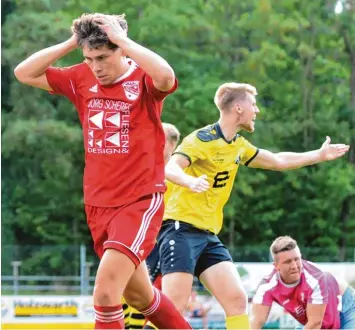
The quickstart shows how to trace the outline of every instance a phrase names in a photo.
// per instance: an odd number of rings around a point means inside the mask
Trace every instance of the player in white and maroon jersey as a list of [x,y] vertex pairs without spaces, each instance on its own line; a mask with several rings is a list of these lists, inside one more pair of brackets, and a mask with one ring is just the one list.
[[274,269],[269,275],[265,276],[259,285],[253,299],[253,303],[251,319],[252,329],[261,329],[268,317],[273,302],[278,303],[300,323],[304,325],[304,329],[351,329],[355,328],[355,291],[342,280],[336,278],[331,274],[320,269],[313,263],[303,259],[296,241],[288,236],[281,236],[276,239],[271,246],[270,250],[274,260]]
[[[84,200],[87,220],[94,242],[95,251],[101,259],[96,278],[94,293],[95,317],[95,329],[115,329],[124,328],[121,298],[123,294],[128,303],[142,313],[159,328],[185,329],[190,327],[169,300],[151,285],[144,261],[154,246],[161,225],[164,208],[163,195],[166,188],[164,182],[164,151],[165,137],[160,118],[164,98],[176,90],[177,84],[173,69],[163,58],[127,37],[127,23],[123,15],[85,14],[73,21],[71,39],[35,53],[17,66],[14,73],[20,82],[65,96],[75,105],[83,128],[85,155],[84,186]],[[85,62],[71,67],[55,68],[50,65],[77,47],[82,48]]]

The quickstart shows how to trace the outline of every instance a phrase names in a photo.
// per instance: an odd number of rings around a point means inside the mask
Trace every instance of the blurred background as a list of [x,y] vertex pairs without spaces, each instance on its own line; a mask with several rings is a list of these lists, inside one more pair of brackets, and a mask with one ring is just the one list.
[[[53,296],[90,295],[98,261],[94,253],[84,214],[82,192],[83,153],[81,128],[74,107],[63,97],[54,97],[43,91],[22,85],[15,80],[13,71],[17,64],[36,51],[70,38],[71,21],[85,12],[126,13],[131,38],[161,55],[173,66],[181,87],[164,104],[163,120],[175,124],[184,136],[198,128],[218,120],[218,112],[213,103],[214,92],[221,83],[232,81],[249,83],[257,87],[260,112],[257,119],[255,132],[242,134],[256,146],[274,151],[305,151],[319,148],[328,134],[334,143],[346,143],[352,146],[348,155],[337,161],[283,173],[241,168],[229,202],[225,208],[224,228],[220,237],[229,248],[238,266],[270,261],[268,247],[276,236],[288,234],[297,240],[306,259],[327,264],[343,275],[350,274],[355,259],[355,0],[244,0],[169,0],[104,1],[94,0],[2,0],[1,5],[2,32],[1,93],[2,162],[1,273],[2,295],[10,297]],[[67,66],[83,61],[82,52],[78,50],[59,60],[56,65]],[[2,315],[8,317],[14,305],[2,300]],[[257,277],[250,287],[250,297],[257,284]],[[206,294],[196,280],[196,288],[202,295]],[[22,318],[15,313],[10,323]],[[263,270],[253,270],[261,275]]]

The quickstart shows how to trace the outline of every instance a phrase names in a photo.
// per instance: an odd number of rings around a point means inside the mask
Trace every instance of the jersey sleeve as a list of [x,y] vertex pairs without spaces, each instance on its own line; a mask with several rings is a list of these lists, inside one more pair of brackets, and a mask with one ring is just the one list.
[[269,288],[268,282],[262,281],[259,285],[253,298],[253,304],[260,304],[264,305],[271,306],[274,300],[272,296],[272,294]]
[[241,155],[240,156],[240,163],[245,166],[248,166],[252,160],[256,157],[259,151],[259,149],[257,148],[248,141],[246,139],[242,138],[244,141],[243,146],[243,150]]
[[323,274],[323,276],[322,276],[316,280],[314,287],[312,289],[312,293],[309,297],[307,303],[312,304],[328,304],[328,298],[329,300],[327,287],[328,287],[327,281],[327,277]]
[[190,163],[190,165],[194,162],[199,159],[203,160],[207,158],[206,154],[207,148],[206,146],[204,149],[201,143],[197,138],[194,132],[184,139],[173,154],[181,154],[187,157]]
[[49,84],[53,91],[52,90],[51,94],[56,94],[65,96],[76,106],[76,91],[75,93],[76,85],[76,71],[75,67],[61,67],[63,68],[55,67],[49,67],[45,73]]
[[178,87],[178,82],[176,78],[173,86],[170,90],[166,91],[161,91],[159,90],[154,86],[152,78],[148,75],[146,73],[145,79],[145,83],[148,93],[152,95],[157,101],[161,101],[165,99],[164,98],[170,94],[172,94]]

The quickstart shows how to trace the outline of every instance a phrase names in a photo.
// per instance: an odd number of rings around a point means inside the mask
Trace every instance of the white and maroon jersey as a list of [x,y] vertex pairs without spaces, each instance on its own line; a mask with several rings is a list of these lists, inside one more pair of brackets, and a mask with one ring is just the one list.
[[278,272],[274,269],[268,276],[265,276],[259,285],[253,299],[253,304],[261,304],[271,306],[274,301],[280,305],[299,322],[304,325],[308,322],[306,312],[307,304],[327,304],[327,305],[322,325],[322,329],[340,329],[341,296],[338,284],[334,276],[321,270],[314,264],[306,260],[302,260],[302,272],[300,282],[293,285],[288,285],[282,282]]
[[177,80],[169,92],[162,92],[156,89],[151,78],[139,67],[133,61],[129,61],[130,65],[129,70],[114,83],[110,85],[100,85],[87,64],[83,63],[71,67],[59,68],[51,67],[46,70],[47,80],[54,93],[66,96],[75,106],[78,112],[83,131],[85,154],[84,185],[84,202],[90,205],[102,207],[115,207],[132,202],[143,196],[157,192],[164,192],[166,188],[164,182],[164,161],[163,154],[165,142],[165,137],[160,118],[162,110],[163,99],[177,88]]

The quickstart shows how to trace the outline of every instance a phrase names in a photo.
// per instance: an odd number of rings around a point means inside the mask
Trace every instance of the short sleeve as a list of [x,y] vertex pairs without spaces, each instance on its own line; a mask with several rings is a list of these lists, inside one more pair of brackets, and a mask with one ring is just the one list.
[[243,141],[242,153],[240,156],[241,160],[240,163],[245,166],[248,166],[252,160],[256,157],[259,151],[259,149],[253,145],[248,141],[242,137]]
[[188,158],[190,162],[190,165],[194,162],[199,159],[203,160],[207,158],[206,153],[206,148],[203,148],[201,143],[197,138],[195,133],[192,133],[184,139],[173,154],[182,154]]
[[327,282],[327,278],[326,276],[322,276],[321,278],[317,280],[317,284],[313,287],[312,292],[312,293],[309,297],[307,303],[312,304],[328,304],[328,298],[329,300],[327,286],[328,288]]
[[52,90],[51,94],[56,94],[66,96],[75,106],[76,104],[76,72],[75,67],[64,67],[60,68],[54,67],[50,67],[45,71],[47,80]]
[[170,94],[172,94],[178,87],[178,82],[176,78],[173,86],[170,90],[166,91],[161,91],[159,90],[154,86],[152,78],[148,75],[146,75],[145,78],[145,83],[148,93],[152,95],[156,100],[160,101],[164,100],[164,98]]
[[252,300],[254,304],[260,304],[270,306],[272,305],[273,301],[274,300],[270,291],[268,290],[267,289],[266,284],[260,284]]

